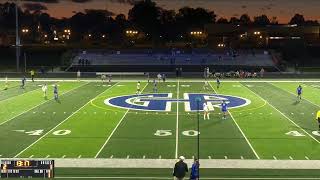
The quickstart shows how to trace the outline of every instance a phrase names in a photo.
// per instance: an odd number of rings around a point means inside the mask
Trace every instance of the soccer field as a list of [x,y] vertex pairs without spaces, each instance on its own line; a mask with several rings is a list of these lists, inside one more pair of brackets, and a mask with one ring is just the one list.
[[[49,81],[49,95],[47,99],[43,98],[41,86],[44,82],[28,82],[25,90],[20,89],[19,82],[10,81],[8,91],[1,90],[0,97],[0,158],[110,158],[133,159],[174,159],[182,155],[189,159],[197,155],[197,108],[198,98],[201,110],[203,101],[207,101],[214,110],[210,114],[210,120],[203,120],[203,113],[200,111],[200,159],[241,159],[320,160],[320,132],[318,132],[318,123],[315,118],[315,114],[320,108],[320,83],[315,81],[304,82],[294,81],[223,81],[219,89],[213,80],[207,90],[203,88],[204,82],[197,81],[174,80],[174,81],[158,83],[158,93],[153,93],[153,83],[141,82],[142,95],[136,96],[136,90],[137,82],[129,82],[121,81],[108,84],[90,81],[73,82],[63,81]],[[222,114],[219,106],[222,100],[226,101],[230,109],[226,119],[222,119]],[[55,82],[59,86],[60,102],[53,101],[52,86]],[[297,85],[303,85],[303,99],[297,103],[296,91]],[[4,88],[4,83],[0,81],[0,86]]]

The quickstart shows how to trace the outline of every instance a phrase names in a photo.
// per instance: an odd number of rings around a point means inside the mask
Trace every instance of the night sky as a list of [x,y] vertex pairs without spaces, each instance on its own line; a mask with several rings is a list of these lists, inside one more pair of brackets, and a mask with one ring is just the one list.
[[[275,15],[280,23],[287,23],[296,12],[304,15],[306,19],[311,19],[320,21],[320,0],[154,0],[159,6],[168,9],[178,9],[185,6],[194,7],[201,7],[213,10],[221,17],[229,18],[233,16],[239,17],[241,14],[246,13],[252,17],[258,15],[264,14],[268,15],[270,19]],[[132,6],[132,2],[136,0],[72,0],[75,1],[79,1],[82,3],[76,3],[71,0],[26,0],[20,4],[26,3],[35,2],[42,2],[49,1],[52,3],[43,3],[48,9],[46,12],[55,17],[59,18],[72,16],[75,12],[82,11],[85,9],[107,9],[116,14],[122,13],[127,15],[128,11]],[[0,2],[4,2],[8,0],[0,0]]]

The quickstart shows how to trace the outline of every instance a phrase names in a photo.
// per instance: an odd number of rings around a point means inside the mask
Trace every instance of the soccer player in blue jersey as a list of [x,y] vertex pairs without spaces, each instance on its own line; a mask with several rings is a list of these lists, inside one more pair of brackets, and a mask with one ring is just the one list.
[[218,76],[216,80],[217,85],[217,89],[219,89],[220,85],[220,80]]
[[24,76],[21,81],[21,86],[20,86],[23,90],[25,88],[25,84],[26,80],[25,76]]
[[300,84],[297,89],[297,101],[299,102],[302,98],[302,87]]
[[54,85],[54,98],[57,102],[59,99],[58,93],[58,89],[57,85]]
[[223,114],[223,119],[226,119],[227,111],[228,111],[227,104],[224,100],[221,105],[221,110]]

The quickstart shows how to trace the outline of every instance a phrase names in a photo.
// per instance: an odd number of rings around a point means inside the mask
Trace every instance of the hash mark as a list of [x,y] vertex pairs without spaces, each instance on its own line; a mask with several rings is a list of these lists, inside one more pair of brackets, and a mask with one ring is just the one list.
[[81,155],[79,155],[78,158],[81,158]]
[[290,160],[292,160],[294,159],[290,156],[289,155]]
[[212,159],[211,156],[208,156],[209,159]]
[[31,158],[35,155],[31,155],[31,156],[28,157]]
[[131,158],[130,157],[130,155],[127,155],[127,159]]
[[241,155],[241,159],[244,159],[243,155],[242,157]]
[[305,159],[310,160],[306,155],[305,158]]
[[274,160],[278,160],[277,159],[274,155],[273,158]]
[[111,160],[113,157],[113,155],[111,155],[110,158]]
[[160,154],[159,159],[162,159],[162,156]]
[[147,157],[144,155],[143,158],[144,159]]
[[228,157],[226,156],[223,157],[226,159],[228,159]]
[[49,155],[48,155],[44,158],[49,158],[51,156]]
[[65,158],[66,156],[67,155],[63,155],[62,158]]

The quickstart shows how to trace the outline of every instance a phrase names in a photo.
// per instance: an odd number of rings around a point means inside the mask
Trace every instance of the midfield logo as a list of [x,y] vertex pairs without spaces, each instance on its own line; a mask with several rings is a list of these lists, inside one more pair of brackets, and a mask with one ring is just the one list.
[[213,109],[214,107],[219,108],[223,100],[228,104],[229,109],[242,107],[247,105],[251,103],[251,101],[247,99],[239,97],[226,95],[214,94],[185,93],[184,94],[184,98],[182,99],[173,98],[173,93],[161,93],[159,94],[149,94],[133,95],[129,95],[114,97],[105,100],[104,103],[107,105],[120,108],[127,109],[146,111],[157,111],[170,112],[172,109],[172,102],[184,103],[184,108],[186,112],[190,112],[197,111],[199,106],[199,110],[203,112],[203,104],[205,101],[208,105],[209,109]]

